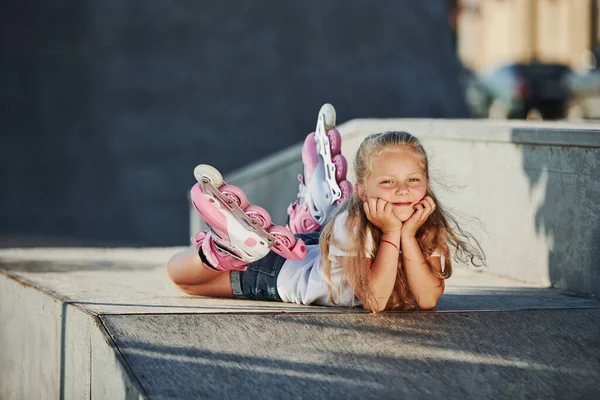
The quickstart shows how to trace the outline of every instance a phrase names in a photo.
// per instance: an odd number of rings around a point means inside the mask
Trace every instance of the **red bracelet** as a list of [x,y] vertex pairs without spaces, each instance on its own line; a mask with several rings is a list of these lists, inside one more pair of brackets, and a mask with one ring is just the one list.
[[389,244],[396,248],[399,252],[400,251],[399,247],[397,245],[390,241],[384,239],[380,239],[381,242],[384,242]]

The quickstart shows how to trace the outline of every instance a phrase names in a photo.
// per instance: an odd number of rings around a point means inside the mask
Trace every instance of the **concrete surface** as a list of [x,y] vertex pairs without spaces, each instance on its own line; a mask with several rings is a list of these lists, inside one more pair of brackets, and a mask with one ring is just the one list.
[[105,399],[136,398],[253,398],[286,396],[292,398],[457,398],[599,398],[600,387],[600,299],[576,295],[496,275],[488,269],[457,268],[436,311],[370,314],[358,309],[316,307],[277,303],[203,298],[184,295],[171,286],[164,274],[164,263],[178,248],[154,249],[0,249],[0,399],[45,398],[82,398]]
[[38,289],[29,282],[18,278],[9,278],[0,269],[0,399],[7,400],[38,399],[136,399],[142,396],[143,390],[131,372],[114,342],[106,331],[98,317],[81,308],[60,299],[60,294]]
[[153,398],[215,398],[228,399],[251,398],[383,399],[422,398],[468,399],[514,398],[597,399],[600,394],[600,309],[589,310],[438,314],[434,313],[403,313],[379,316],[333,314],[221,315],[199,315],[105,316],[102,320],[149,396]]
[[[461,120],[377,119],[352,120],[339,126],[343,136],[342,153],[347,157],[350,167],[349,177],[353,179],[352,161],[359,144],[367,134],[389,130],[407,130],[421,139],[429,155],[431,176],[436,193],[444,205],[457,216],[458,221],[481,242],[488,259],[488,265],[495,273],[538,284],[585,294],[600,296],[600,159],[600,124],[591,123]],[[287,206],[296,198],[298,183],[294,177],[301,172],[301,146],[297,145],[224,177],[227,183],[241,187],[246,193],[250,202],[266,208],[272,215],[275,222],[281,224],[285,222]],[[200,228],[197,213],[190,213],[190,232],[195,232]]]

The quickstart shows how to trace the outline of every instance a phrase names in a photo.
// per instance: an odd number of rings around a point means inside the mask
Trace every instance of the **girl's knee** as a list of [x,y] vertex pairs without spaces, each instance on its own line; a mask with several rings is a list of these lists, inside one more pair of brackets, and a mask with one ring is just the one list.
[[185,283],[199,283],[203,280],[200,272],[202,268],[202,263],[198,256],[194,251],[187,250],[174,254],[168,261],[166,265],[166,273],[168,277],[173,283],[177,285]]
[[234,297],[231,285],[228,281],[222,280],[216,280],[204,283],[192,285],[188,284],[177,284],[176,286],[183,292],[189,295],[197,296],[218,297],[222,297],[229,298]]
[[203,296],[232,297],[233,293],[231,287],[229,272],[216,272],[204,266],[197,253],[193,250],[187,250],[176,254],[167,262],[166,269],[166,274],[171,282],[181,291],[190,295]]
[[177,276],[178,264],[177,260],[180,253],[176,253],[178,254],[173,255],[168,261],[166,265],[166,273],[169,279],[176,285],[178,284],[177,281]]
[[202,284],[191,285],[187,284],[179,284],[175,283],[176,286],[183,292],[189,295],[193,295],[200,296],[204,295],[202,288]]

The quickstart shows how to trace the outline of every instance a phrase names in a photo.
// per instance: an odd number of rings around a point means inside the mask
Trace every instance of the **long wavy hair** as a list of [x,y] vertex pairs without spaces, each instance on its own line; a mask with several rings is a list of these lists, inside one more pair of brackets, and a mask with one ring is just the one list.
[[[434,275],[441,279],[448,279],[452,273],[452,258],[461,263],[480,266],[485,264],[485,257],[477,240],[471,235],[462,230],[455,219],[447,213],[433,192],[430,185],[428,159],[424,148],[416,137],[406,132],[392,131],[370,135],[362,142],[357,152],[354,162],[355,175],[357,183],[365,184],[372,171],[371,161],[388,148],[408,148],[418,156],[427,179],[426,195],[430,196],[437,207],[415,234],[428,266]],[[340,294],[343,288],[334,286],[331,277],[331,262],[329,258],[329,247],[331,243],[356,256],[350,257],[342,257],[342,265],[345,275],[341,285],[348,285],[352,281],[354,291],[366,309],[374,311],[377,303],[369,289],[370,264],[377,253],[382,234],[381,230],[369,222],[364,211],[362,201],[357,193],[353,193],[335,212],[320,234],[320,247],[323,260],[322,268],[328,285],[330,300],[335,304],[339,304]],[[416,308],[416,303],[410,291],[402,263],[402,257],[399,257],[395,286],[387,304],[385,310],[403,309],[407,310]],[[349,238],[349,248],[345,248],[332,237],[335,218],[346,210],[348,214],[345,229]],[[432,267],[430,257],[436,249],[445,259],[444,267],[441,272]]]

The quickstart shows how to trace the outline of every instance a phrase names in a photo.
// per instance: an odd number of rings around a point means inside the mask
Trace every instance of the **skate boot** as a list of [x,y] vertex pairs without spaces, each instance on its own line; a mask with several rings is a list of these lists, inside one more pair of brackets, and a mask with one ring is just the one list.
[[286,258],[296,260],[303,259],[307,253],[307,248],[302,240],[296,240],[292,232],[288,229],[282,226],[273,225],[269,213],[261,207],[249,204],[244,192],[237,187],[225,184],[221,175],[216,169],[208,165],[199,165],[194,169],[194,174],[198,182],[191,188],[191,201],[200,216],[211,229],[207,232],[202,232],[196,235],[194,239],[197,249],[201,247],[204,255],[214,269],[223,271],[230,270],[245,270],[247,265],[265,256],[271,250]]
[[352,185],[346,178],[347,168],[347,161],[341,153],[341,136],[335,127],[335,108],[330,104],[325,104],[320,108],[315,132],[308,135],[305,140],[302,151],[302,159],[304,166],[304,176],[298,175],[300,183],[299,188],[298,199],[288,207],[289,222],[288,227],[294,233],[318,232],[336,208],[340,204],[352,194]]

